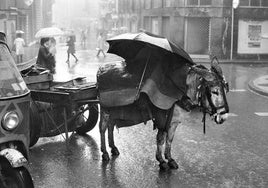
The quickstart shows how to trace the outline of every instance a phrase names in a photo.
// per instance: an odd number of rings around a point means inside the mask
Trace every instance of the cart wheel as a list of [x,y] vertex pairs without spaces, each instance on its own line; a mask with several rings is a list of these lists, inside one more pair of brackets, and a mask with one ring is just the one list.
[[40,116],[39,115],[38,110],[35,105],[31,102],[30,107],[30,141],[29,145],[30,147],[34,146],[37,142],[40,136],[41,130],[42,121]]
[[32,179],[30,174],[26,168],[25,167],[13,168],[10,164],[6,159],[2,159],[0,163],[0,186],[4,188],[8,188],[12,187],[17,188],[32,188],[34,187]]
[[92,105],[84,105],[83,108],[89,108],[86,111],[76,118],[76,122],[75,120],[76,126],[79,128],[76,128],[76,133],[81,135],[87,133],[87,132],[92,130],[95,126],[98,120],[99,113],[98,112],[98,105],[96,104]]

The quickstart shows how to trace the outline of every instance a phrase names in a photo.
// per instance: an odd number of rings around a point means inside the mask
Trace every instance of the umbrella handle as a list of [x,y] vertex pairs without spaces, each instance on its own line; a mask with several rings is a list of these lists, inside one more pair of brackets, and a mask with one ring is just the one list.
[[147,69],[148,63],[150,59],[151,55],[151,50],[147,58],[145,66],[143,70],[143,71],[140,82],[139,83],[138,89],[136,94],[135,99],[136,101],[138,99],[141,87],[141,85],[143,81],[145,73]]

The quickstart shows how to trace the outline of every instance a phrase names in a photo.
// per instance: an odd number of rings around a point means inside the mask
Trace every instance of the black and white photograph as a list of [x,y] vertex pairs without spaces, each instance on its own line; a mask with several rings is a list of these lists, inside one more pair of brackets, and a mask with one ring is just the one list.
[[268,188],[268,0],[0,0],[0,188]]

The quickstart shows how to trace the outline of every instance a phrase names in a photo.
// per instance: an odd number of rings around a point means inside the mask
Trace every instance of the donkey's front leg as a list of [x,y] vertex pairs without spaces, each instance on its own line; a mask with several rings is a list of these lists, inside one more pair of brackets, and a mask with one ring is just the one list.
[[170,126],[167,132],[166,144],[165,151],[165,157],[168,161],[168,163],[169,167],[173,169],[177,169],[178,167],[178,165],[174,159],[172,159],[171,154],[171,146],[175,133],[176,129],[178,125],[178,123],[176,122],[172,122],[170,125]]
[[103,111],[101,111],[100,121],[99,126],[100,135],[101,139],[101,148],[102,154],[103,152],[102,158],[104,161],[108,161],[110,160],[109,155],[106,149],[105,132],[106,132],[109,120],[109,114],[108,114]]
[[169,168],[166,162],[163,158],[162,156],[163,152],[164,145],[166,136],[166,132],[162,130],[158,129],[157,138],[156,137],[157,143],[156,159],[158,160],[160,164],[159,165],[161,170],[167,170]]
[[120,154],[117,148],[114,143],[114,134],[113,134],[115,123],[114,121],[110,120],[108,127],[108,135],[109,147],[111,148],[111,152],[113,156],[118,156]]

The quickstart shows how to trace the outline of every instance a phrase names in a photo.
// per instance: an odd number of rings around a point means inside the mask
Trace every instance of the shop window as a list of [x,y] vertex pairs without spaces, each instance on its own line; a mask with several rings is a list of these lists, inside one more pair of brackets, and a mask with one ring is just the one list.
[[211,5],[211,1],[213,0],[187,0],[187,5],[194,6],[198,6]]
[[239,5],[242,6],[249,6],[249,1],[251,0],[240,0],[240,1]]
[[198,0],[187,0],[187,5],[198,5]]
[[250,6],[260,6],[260,0],[251,0],[250,2]]
[[262,0],[262,6],[267,7],[268,7],[268,0]]
[[200,5],[211,5],[211,0],[200,0]]

